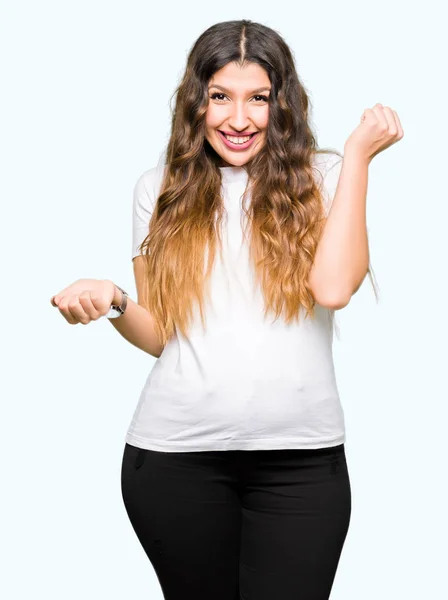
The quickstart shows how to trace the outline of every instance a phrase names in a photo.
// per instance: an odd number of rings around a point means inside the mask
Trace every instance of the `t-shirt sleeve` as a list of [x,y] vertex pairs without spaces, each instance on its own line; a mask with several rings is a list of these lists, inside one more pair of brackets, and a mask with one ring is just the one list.
[[342,166],[343,159],[344,158],[335,153],[331,153],[320,158],[321,161],[318,167],[322,175],[321,188],[323,199],[325,212],[325,216],[327,217],[332,205],[336,191]]
[[144,172],[139,178],[134,186],[133,195],[132,224],[132,259],[137,256],[141,255],[140,246],[149,233],[149,224],[158,195],[159,179],[160,174],[156,168]]

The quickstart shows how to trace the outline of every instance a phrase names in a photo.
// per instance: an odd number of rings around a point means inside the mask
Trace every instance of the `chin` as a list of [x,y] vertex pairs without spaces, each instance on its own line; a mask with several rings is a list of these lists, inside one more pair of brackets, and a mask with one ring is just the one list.
[[215,152],[218,158],[218,167],[233,166],[238,167],[243,166],[250,162],[259,152],[251,153],[250,155],[246,156],[241,155],[237,156],[222,154],[215,149]]

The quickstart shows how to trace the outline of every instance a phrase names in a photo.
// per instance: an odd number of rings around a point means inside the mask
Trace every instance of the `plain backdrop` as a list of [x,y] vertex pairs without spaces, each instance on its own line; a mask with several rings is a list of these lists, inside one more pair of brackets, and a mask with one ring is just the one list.
[[1,446],[1,564],[0,595],[6,599],[79,600],[138,598],[163,599],[157,578],[132,529],[121,498],[120,475],[124,438],[141,390],[155,359],[127,343],[105,318],[86,326],[68,324],[49,298],[78,278],[112,279],[136,298],[131,259],[132,190],[140,174],[155,165],[170,133],[170,98],[182,75],[188,51],[199,35],[215,22],[245,18],[268,25],[282,34],[294,53],[299,74],[311,97],[313,126],[320,146],[341,150],[365,109],[379,102],[397,111],[404,129],[404,139],[375,157],[369,168],[367,212],[371,259],[381,296],[377,303],[368,277],[347,307],[336,313],[341,335],[333,345],[338,384],[346,420],[346,453],[352,485],[352,519],[331,595],[332,600],[442,599],[447,597],[447,347],[447,190],[444,182],[447,102],[446,69],[446,8],[441,1],[360,3],[355,1],[285,2],[152,2],[151,1],[1,1],[0,28],[1,92],[1,163],[2,353],[0,442]]

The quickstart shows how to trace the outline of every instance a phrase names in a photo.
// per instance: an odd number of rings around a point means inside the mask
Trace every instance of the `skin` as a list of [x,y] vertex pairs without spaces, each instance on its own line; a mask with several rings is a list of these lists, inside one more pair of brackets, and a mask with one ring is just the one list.
[[[224,67],[215,73],[209,81],[209,103],[206,113],[206,138],[221,159],[220,167],[233,166],[242,166],[253,158],[260,150],[266,142],[269,113],[269,97],[271,85],[267,72],[259,65],[251,62],[242,68],[233,63],[229,63]],[[237,134],[243,132],[259,132],[254,141],[246,150],[235,151],[227,147],[220,137],[219,130]]]

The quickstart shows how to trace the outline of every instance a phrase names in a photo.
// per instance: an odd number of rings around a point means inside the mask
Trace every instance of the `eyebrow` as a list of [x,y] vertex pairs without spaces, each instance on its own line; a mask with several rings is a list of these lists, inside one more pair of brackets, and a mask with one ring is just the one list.
[[[215,88],[219,89],[228,94],[232,93],[226,88],[222,86],[215,84],[211,84],[208,89]],[[263,87],[252,90],[250,93],[255,94],[265,91],[270,91],[271,87]]]

